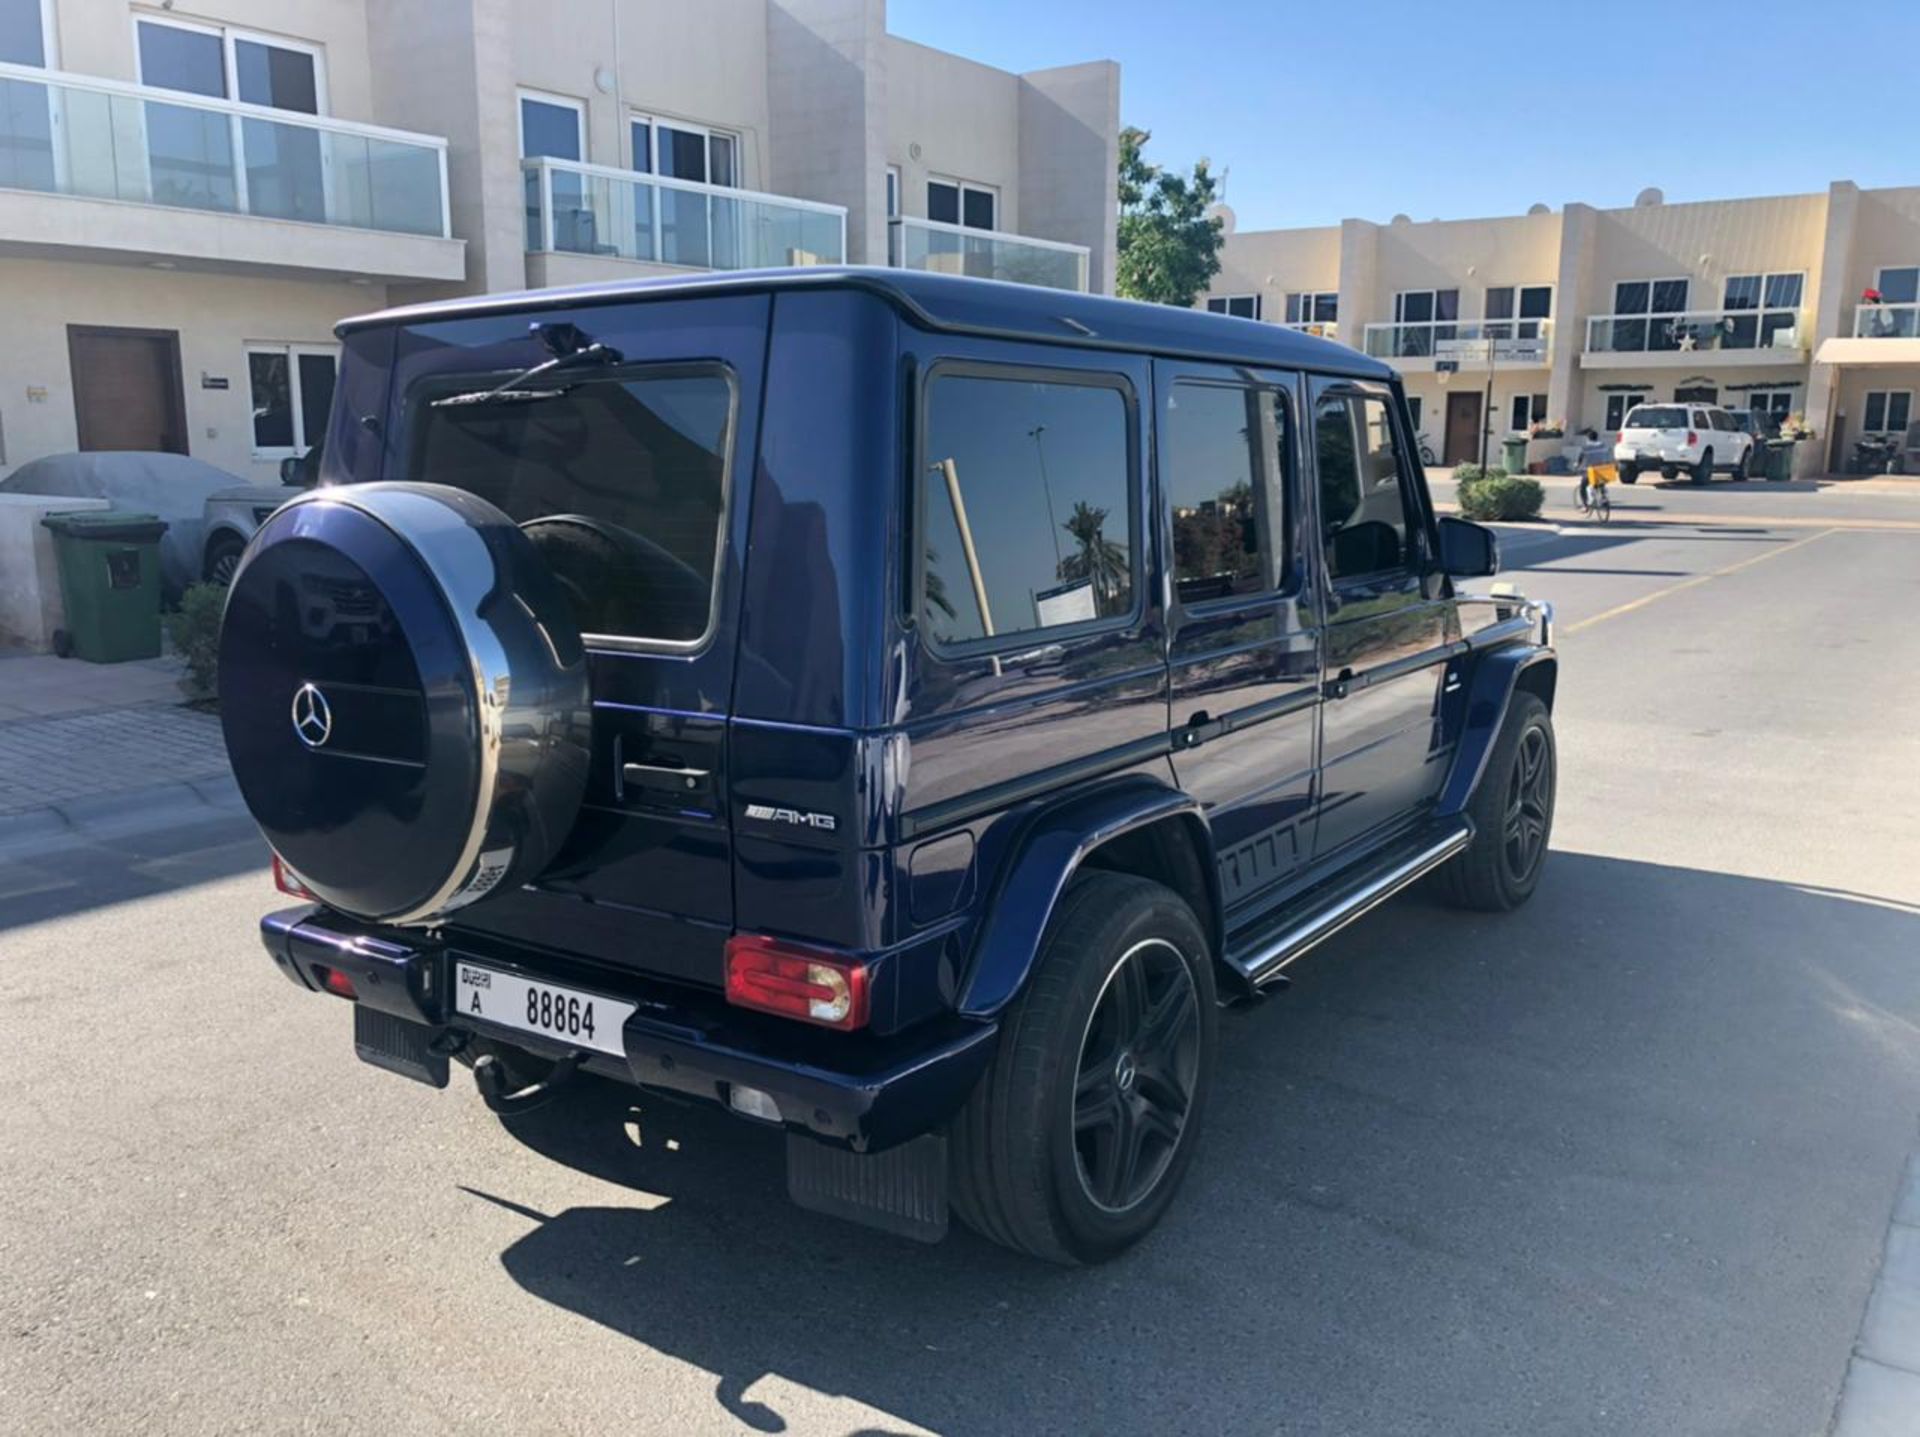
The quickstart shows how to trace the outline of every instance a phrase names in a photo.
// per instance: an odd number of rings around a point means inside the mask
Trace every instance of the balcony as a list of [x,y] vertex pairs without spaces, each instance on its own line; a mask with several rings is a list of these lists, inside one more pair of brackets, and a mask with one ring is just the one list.
[[1697,363],[1699,355],[1712,354],[1718,364],[1744,366],[1797,364],[1805,360],[1807,325],[1803,313],[1797,309],[1746,309],[1592,316],[1587,321],[1583,367],[1686,367]]
[[1298,321],[1284,322],[1279,326],[1298,332],[1330,340],[1339,340],[1339,322],[1332,320],[1326,321]]
[[1822,341],[1814,358],[1821,363],[1854,366],[1903,367],[1920,366],[1920,304],[1911,302],[1861,304],[1855,310],[1851,336],[1833,336]]
[[1855,309],[1853,337],[1865,339],[1909,339],[1920,338],[1920,303],[1888,303],[1872,304],[1862,303]]
[[1088,290],[1089,250],[1086,246],[971,228],[917,218],[901,217],[889,222],[889,263],[895,267],[992,279],[1081,292]]
[[115,250],[132,259],[168,258],[183,267],[446,281],[465,277],[464,244],[449,237],[445,139],[12,64],[0,64],[0,189],[23,192],[0,209],[0,247],[39,254],[94,257]]
[[636,265],[658,273],[741,269],[843,263],[846,251],[846,210],[838,206],[549,158],[524,160],[529,282],[539,286],[633,273]]
[[1549,319],[1448,320],[1367,324],[1363,338],[1364,352],[1413,372],[1432,372],[1438,362],[1450,362],[1465,370],[1546,366],[1551,358],[1553,322]]

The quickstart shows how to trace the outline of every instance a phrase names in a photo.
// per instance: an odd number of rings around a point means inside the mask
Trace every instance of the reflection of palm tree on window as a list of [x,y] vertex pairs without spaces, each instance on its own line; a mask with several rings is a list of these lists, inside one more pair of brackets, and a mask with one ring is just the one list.
[[925,572],[924,591],[926,603],[946,616],[950,620],[957,619],[957,611],[946,591],[944,577],[939,571],[939,553],[930,543],[925,550]]
[[1070,518],[1061,525],[1078,544],[1078,552],[1063,558],[1058,565],[1058,576],[1064,580],[1086,579],[1091,581],[1096,594],[1103,604],[1110,604],[1126,592],[1130,576],[1126,547],[1106,538],[1102,532],[1108,510],[1076,501]]

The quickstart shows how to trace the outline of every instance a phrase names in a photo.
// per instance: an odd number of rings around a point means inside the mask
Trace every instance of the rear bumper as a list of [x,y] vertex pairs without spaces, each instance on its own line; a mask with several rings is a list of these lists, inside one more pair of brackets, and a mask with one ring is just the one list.
[[1679,446],[1652,446],[1638,447],[1621,446],[1616,448],[1614,456],[1616,465],[1643,469],[1670,466],[1691,467],[1698,463],[1699,456]]
[[396,936],[365,930],[323,909],[307,906],[269,914],[261,921],[262,942],[287,978],[311,991],[324,992],[318,968],[332,968],[350,979],[362,1005],[435,1030],[484,1034],[551,1057],[565,1056],[566,1048],[526,1032],[469,1022],[447,1008],[453,956],[622,998],[639,1005],[622,1030],[623,1057],[594,1053],[583,1066],[602,1075],[727,1106],[732,1086],[753,1087],[773,1096],[788,1130],[864,1152],[890,1148],[945,1124],[964,1103],[992,1055],[998,1024],[954,1018],[932,1021],[890,1038],[835,1033],[730,1007],[718,996],[599,969],[565,967],[540,955],[472,951],[425,934]]

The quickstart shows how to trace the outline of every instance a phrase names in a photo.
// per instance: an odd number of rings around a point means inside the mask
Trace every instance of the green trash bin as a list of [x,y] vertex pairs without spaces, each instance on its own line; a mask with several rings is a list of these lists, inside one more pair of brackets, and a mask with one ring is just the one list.
[[83,511],[46,515],[41,523],[53,533],[66,619],[64,651],[98,664],[159,656],[161,643],[158,541],[169,525],[151,514],[116,511]]
[[1528,441],[1523,438],[1511,438],[1503,441],[1502,447],[1504,466],[1507,473],[1514,475],[1523,475],[1527,473],[1527,453]]
[[1775,441],[1768,444],[1765,459],[1765,474],[1769,481],[1785,481],[1790,479],[1795,445],[1791,442],[1783,442]]

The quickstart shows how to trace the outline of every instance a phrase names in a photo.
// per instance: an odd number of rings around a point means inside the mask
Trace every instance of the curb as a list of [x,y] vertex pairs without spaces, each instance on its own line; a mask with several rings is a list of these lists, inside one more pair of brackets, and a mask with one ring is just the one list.
[[167,782],[127,792],[96,795],[0,816],[0,858],[16,858],[82,843],[122,839],[246,815],[244,805],[231,773],[203,779]]

